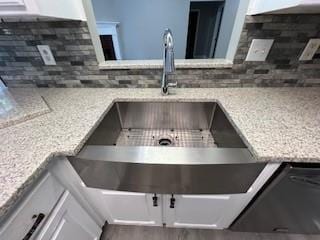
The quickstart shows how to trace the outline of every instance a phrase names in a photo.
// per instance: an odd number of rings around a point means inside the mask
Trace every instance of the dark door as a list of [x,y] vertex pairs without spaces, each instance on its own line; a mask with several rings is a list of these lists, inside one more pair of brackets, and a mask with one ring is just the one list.
[[100,35],[100,38],[104,54],[105,58],[105,60],[116,60],[116,58],[114,48],[112,37],[112,35]]
[[194,58],[193,54],[194,52],[196,35],[197,31],[197,27],[198,23],[199,12],[197,11],[190,11],[189,16],[188,30],[187,39],[186,55],[186,59],[190,59]]

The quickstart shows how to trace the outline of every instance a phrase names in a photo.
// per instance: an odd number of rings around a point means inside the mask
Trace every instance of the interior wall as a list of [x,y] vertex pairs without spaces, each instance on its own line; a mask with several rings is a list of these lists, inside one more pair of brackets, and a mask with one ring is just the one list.
[[165,28],[170,28],[173,33],[175,44],[175,54],[176,58],[184,58],[185,56],[187,34],[189,7],[189,0],[137,0],[133,1],[129,0],[93,0],[93,6],[97,21],[105,21],[120,22],[119,27],[119,33],[120,45],[123,55],[123,59],[127,60],[144,59],[162,59],[163,43],[162,37]]
[[227,52],[225,58],[232,61],[235,57],[237,50],[238,44],[240,40],[242,31],[243,28],[245,23],[246,15],[250,1],[251,0],[241,0],[239,4],[238,10],[236,16],[235,14],[235,19],[230,39],[229,40],[229,45],[227,48]]
[[[169,27],[173,32],[175,43],[175,57],[184,60],[187,40],[188,22],[189,8],[190,0],[137,0],[133,1],[127,0],[92,0],[93,6],[97,21],[105,21],[120,22],[119,32],[120,46],[125,60],[149,59],[162,59],[162,35],[165,28]],[[236,31],[241,31],[248,5],[250,0],[225,0],[225,5],[215,53],[215,58],[225,58],[232,59],[235,53],[237,44],[240,36],[236,37]],[[205,50],[200,48],[205,48],[206,45],[200,45],[196,47],[197,55],[201,55]],[[151,19],[149,22],[145,19]]]
[[105,21],[116,22],[119,20],[116,16],[116,7],[117,1],[113,0],[92,0],[92,4],[96,20],[97,21]]
[[226,58],[228,48],[234,25],[236,20],[235,17],[237,13],[239,7],[240,1],[245,1],[243,0],[226,0],[222,17],[219,35],[216,48],[215,54],[215,58]]

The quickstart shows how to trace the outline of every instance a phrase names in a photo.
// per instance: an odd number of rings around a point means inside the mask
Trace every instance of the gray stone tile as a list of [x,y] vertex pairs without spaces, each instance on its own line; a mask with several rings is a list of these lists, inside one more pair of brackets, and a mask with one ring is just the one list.
[[[86,22],[76,21],[53,21],[49,19],[45,21],[23,23],[9,22],[0,23],[0,58],[1,74],[6,80],[9,86],[19,86],[19,79],[21,82],[21,86],[25,86],[24,80],[30,81],[30,76],[34,76],[36,80],[42,75],[46,81],[78,80],[77,84],[65,84],[41,83],[42,87],[62,86],[75,87],[97,86],[108,87],[158,87],[162,72],[160,69],[99,70],[90,36]],[[298,58],[309,38],[314,37],[319,37],[320,21],[320,14],[310,15],[273,15],[247,16],[245,22],[234,61],[235,65],[230,69],[178,69],[172,79],[178,81],[180,87],[214,87],[253,86],[307,86],[318,85],[317,81],[309,80],[319,78],[320,58],[320,50],[314,60],[299,62]],[[251,41],[256,38],[274,38],[275,42],[266,62],[244,62]],[[40,44],[49,44],[57,61],[57,66],[45,66],[40,58],[36,46]],[[94,81],[104,81],[102,84]]]

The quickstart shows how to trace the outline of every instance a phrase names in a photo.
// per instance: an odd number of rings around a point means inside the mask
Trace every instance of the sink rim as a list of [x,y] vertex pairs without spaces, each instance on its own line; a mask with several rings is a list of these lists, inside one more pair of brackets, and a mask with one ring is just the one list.
[[140,146],[112,146],[90,145],[86,145],[76,156],[71,158],[93,161],[121,162],[125,163],[148,164],[158,164],[181,165],[201,165],[224,164],[239,164],[258,163],[250,151],[246,148],[219,148],[173,147]]

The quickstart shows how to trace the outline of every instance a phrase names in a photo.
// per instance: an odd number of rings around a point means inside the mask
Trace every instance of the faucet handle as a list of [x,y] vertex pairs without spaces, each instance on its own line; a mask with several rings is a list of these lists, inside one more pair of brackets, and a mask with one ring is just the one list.
[[177,87],[177,82],[170,82],[170,84],[169,82],[167,87],[170,88],[168,87],[174,88],[172,87]]

